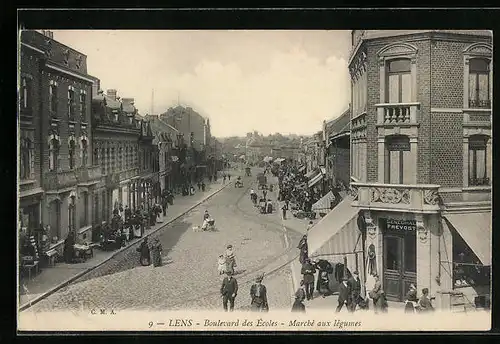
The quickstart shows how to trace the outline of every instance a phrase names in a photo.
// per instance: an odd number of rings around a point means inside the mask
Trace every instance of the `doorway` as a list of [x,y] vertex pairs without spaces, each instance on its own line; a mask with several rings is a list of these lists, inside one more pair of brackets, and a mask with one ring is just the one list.
[[384,259],[383,263],[384,271],[384,290],[388,300],[403,302],[411,283],[416,284],[416,232],[410,228],[414,227],[410,225],[409,230],[397,231],[386,230],[384,234]]

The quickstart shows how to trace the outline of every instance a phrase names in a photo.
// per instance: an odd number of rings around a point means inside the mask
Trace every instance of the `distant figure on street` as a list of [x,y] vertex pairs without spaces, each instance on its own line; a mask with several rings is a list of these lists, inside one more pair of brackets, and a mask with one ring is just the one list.
[[307,235],[304,235],[300,241],[297,247],[300,251],[299,262],[303,265],[306,261],[308,257],[308,248]]
[[231,180],[231,176],[228,172],[227,176],[229,181]]
[[350,297],[351,291],[350,286],[346,277],[343,277],[342,282],[339,286],[338,307],[337,305],[336,312],[340,312],[340,311],[345,304],[348,310],[349,310],[351,306],[350,303]]
[[151,263],[151,259],[150,250],[148,244],[148,240],[146,237],[141,244],[139,248],[137,248],[137,250],[140,254],[140,261],[141,265],[145,266],[149,266]]
[[256,278],[255,284],[252,285],[250,289],[251,303],[251,310],[259,312],[266,312],[269,310],[268,305],[267,296],[267,292],[266,288],[262,283],[263,278],[263,274]]
[[305,297],[302,291],[300,289],[296,292],[295,296],[295,300],[292,306],[291,312],[306,313],[305,306],[303,303]]
[[223,174],[223,185],[226,181],[226,176],[227,175]]
[[233,277],[231,272],[227,270],[226,275],[227,275],[224,279],[221,286],[220,291],[221,295],[223,299],[223,307],[224,311],[228,312],[228,301],[229,303],[229,310],[232,311],[234,310],[234,305],[235,299],[237,295],[238,289],[238,285],[237,280]]
[[209,182],[212,182],[212,175],[210,175],[208,176]]
[[434,311],[434,307],[432,305],[431,300],[429,297],[429,289],[427,288],[423,288],[422,291],[422,295],[419,301],[420,311],[423,312],[430,312]]
[[125,217],[125,222],[128,222],[130,219],[132,214],[131,210],[128,206],[127,204],[125,207],[124,213]]
[[283,220],[286,220],[286,213],[288,208],[287,207],[286,203],[282,206],[281,210],[282,208],[282,214]]
[[307,232],[314,226],[313,221],[309,221],[309,222],[306,229]]

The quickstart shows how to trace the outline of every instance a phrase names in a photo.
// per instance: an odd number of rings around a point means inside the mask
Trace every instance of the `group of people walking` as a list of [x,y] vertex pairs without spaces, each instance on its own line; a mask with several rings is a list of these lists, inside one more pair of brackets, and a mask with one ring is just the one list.
[[160,240],[157,238],[153,239],[153,244],[149,245],[147,236],[143,241],[140,246],[137,250],[140,254],[140,263],[144,266],[149,266],[152,262],[154,267],[158,267],[163,265],[162,255],[163,249]]
[[[261,274],[255,279],[255,283],[250,288],[250,307],[251,311],[260,312],[267,312],[269,308],[267,297],[267,289],[262,283],[265,274]],[[224,311],[234,311],[235,300],[238,294],[238,283],[236,279],[230,271],[227,271],[221,285],[220,292],[222,299]]]

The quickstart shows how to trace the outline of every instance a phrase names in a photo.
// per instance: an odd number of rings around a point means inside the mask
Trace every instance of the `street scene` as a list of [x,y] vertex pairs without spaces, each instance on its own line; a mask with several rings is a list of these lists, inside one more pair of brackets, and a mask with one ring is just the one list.
[[[319,310],[345,314],[429,314],[438,311],[472,314],[490,312],[491,285],[492,85],[492,32],[474,30],[235,31],[22,30],[19,41],[18,192],[18,311],[38,314],[57,311],[92,312],[97,309],[163,311],[183,310],[312,313]],[[108,58],[118,51],[125,57]]]

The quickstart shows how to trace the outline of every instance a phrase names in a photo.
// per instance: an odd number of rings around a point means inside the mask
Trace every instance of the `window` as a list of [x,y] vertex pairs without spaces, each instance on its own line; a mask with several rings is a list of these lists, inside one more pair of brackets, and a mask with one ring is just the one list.
[[86,122],[86,95],[85,91],[81,91],[80,96],[79,103],[80,101],[80,112],[81,122]]
[[83,211],[80,218],[80,228],[84,227],[88,225],[88,219],[89,211],[88,202],[89,198],[88,196],[88,192],[82,192],[81,196],[83,201]]
[[101,150],[101,159],[100,163],[101,167],[101,172],[102,174],[106,174],[106,164],[105,159],[106,151],[103,147]]
[[29,109],[31,106],[31,98],[32,94],[31,81],[32,80],[27,77],[23,77],[21,80],[20,101],[21,109]]
[[386,101],[389,103],[404,103],[411,102],[411,61],[408,59],[395,59],[387,62],[387,84]]
[[490,266],[483,266],[480,261],[456,230],[452,230],[453,254],[453,282],[454,288],[473,286],[490,286]]
[[75,165],[75,142],[72,138],[69,143],[69,153],[68,157],[69,159],[69,167],[71,170],[74,169]]
[[93,157],[93,163],[94,165],[99,164],[99,148],[94,148]]
[[488,137],[483,135],[474,135],[469,138],[469,186],[476,186],[489,185],[489,180],[487,172],[487,145]]
[[491,108],[490,93],[490,73],[489,60],[485,59],[474,58],[469,61],[469,108]]
[[119,147],[118,150],[118,167],[120,171],[123,169],[123,160],[122,147]]
[[115,148],[111,148],[111,158],[110,171],[111,173],[115,172],[116,168],[116,163]]
[[70,120],[74,120],[75,116],[74,106],[75,98],[74,90],[71,88],[69,89],[68,90],[68,109],[67,107],[68,115]]
[[50,141],[49,146],[49,170],[52,171],[57,171],[59,167],[59,141],[55,138],[54,138]]
[[76,211],[75,213],[76,203],[75,196],[71,196],[69,197],[68,214],[68,218],[69,228],[70,230],[74,230],[75,228],[75,217]]
[[87,158],[88,144],[86,139],[82,139],[81,142],[81,166],[83,167],[87,166]]
[[22,180],[31,179],[32,170],[31,166],[33,155],[33,148],[31,140],[29,138],[23,137],[21,140],[21,144],[20,148],[21,152],[20,163],[20,179]]
[[99,204],[99,200],[100,194],[98,193],[94,193],[94,212],[93,210],[94,223],[96,224],[100,223],[100,219]]
[[49,87],[49,96],[50,110],[51,114],[53,117],[57,117],[57,109],[58,105],[57,94],[57,83],[53,82],[52,81]]
[[410,148],[409,137],[402,135],[394,135],[386,138],[385,174],[385,183],[394,184],[401,184],[408,183],[412,172],[412,167],[409,160],[410,158]]

